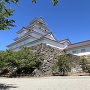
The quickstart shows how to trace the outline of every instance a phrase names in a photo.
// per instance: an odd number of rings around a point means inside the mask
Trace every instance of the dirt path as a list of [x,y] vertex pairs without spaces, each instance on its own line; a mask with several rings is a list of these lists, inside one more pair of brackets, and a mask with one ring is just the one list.
[[0,90],[90,90],[90,78],[89,76],[83,77],[72,76],[68,77],[70,76],[66,77],[62,77],[58,76],[56,77],[52,76],[54,77],[49,77],[33,78],[0,78]]

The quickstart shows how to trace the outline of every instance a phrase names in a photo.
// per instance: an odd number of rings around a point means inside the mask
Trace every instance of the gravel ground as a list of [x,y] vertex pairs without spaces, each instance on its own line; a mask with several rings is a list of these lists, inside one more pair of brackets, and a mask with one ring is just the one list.
[[48,77],[32,78],[0,78],[0,90],[90,90],[90,77],[88,76],[66,76],[68,77],[64,76],[66,77],[56,76],[51,76],[53,77]]

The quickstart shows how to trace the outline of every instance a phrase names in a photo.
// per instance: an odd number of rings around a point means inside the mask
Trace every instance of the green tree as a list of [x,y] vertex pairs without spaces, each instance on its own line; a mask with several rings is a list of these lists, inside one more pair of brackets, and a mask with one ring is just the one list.
[[81,61],[80,64],[84,72],[88,72],[90,76],[90,61],[88,61],[85,57],[81,57]]
[[[16,59],[16,56],[17,56],[17,52],[14,52],[15,51],[7,50],[4,52],[4,55],[3,55],[3,62],[4,62],[4,64],[2,69],[2,74],[3,72],[8,71],[6,73],[8,73],[10,75],[17,70],[17,67],[18,67],[18,60]],[[4,74],[5,74],[5,73]]]
[[[17,4],[19,0],[0,0],[0,30],[12,29],[10,28],[15,26],[14,23],[15,21],[11,19],[9,19],[11,15],[12,17],[14,10],[6,7],[6,3],[11,4],[11,2],[15,4]],[[54,7],[58,2],[58,0],[52,0]],[[36,3],[36,0],[32,0],[33,3]]]
[[60,55],[57,60],[57,61],[53,67],[52,66],[53,70],[57,70],[62,73],[63,77],[71,68],[70,67],[70,63],[68,59],[66,54],[62,54],[64,55]]
[[20,65],[19,67],[22,68],[26,67],[29,68],[38,68],[39,67],[40,59],[39,58],[40,54],[36,54],[35,52],[34,54],[29,50],[30,49],[26,47],[22,49],[17,52],[18,56],[17,54],[17,60],[19,61]]
[[[20,74],[25,73],[23,74],[28,74],[26,73],[30,74],[34,69],[39,67],[40,61],[41,63],[39,56],[41,56],[41,55],[36,53],[32,53],[29,48],[22,48],[22,49],[16,52],[14,51],[8,50],[4,51],[0,51],[0,73],[6,74],[7,73],[10,75],[8,76],[16,75],[16,72],[19,71],[20,71]],[[8,71],[9,72],[7,72],[4,71]],[[2,72],[6,72],[5,73],[4,73]]]
[[4,65],[7,67],[15,68],[18,67],[18,61],[16,57],[17,57],[17,52],[12,51],[10,50],[6,50],[5,54],[4,55],[4,60],[6,64]]
[[0,70],[3,70],[1,69],[5,66],[5,62],[4,57],[5,51],[0,51]]
[[19,1],[17,0],[0,0],[0,30],[11,29],[9,28],[14,27],[13,23],[16,21],[9,19],[11,15],[12,17],[14,10],[6,7],[6,3],[10,4],[10,2],[15,3],[15,4]]

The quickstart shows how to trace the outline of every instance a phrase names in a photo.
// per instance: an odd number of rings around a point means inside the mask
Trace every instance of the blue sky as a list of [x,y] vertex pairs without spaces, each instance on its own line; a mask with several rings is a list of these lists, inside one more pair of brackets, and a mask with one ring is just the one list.
[[28,26],[30,21],[37,17],[38,17],[42,16],[44,20],[47,24],[47,27],[50,28],[50,29],[58,40],[62,40],[68,38],[69,38],[72,43],[88,40],[90,40],[90,0],[59,0],[59,3],[55,6],[52,5],[52,1],[50,0],[37,0],[37,3],[35,4],[32,3],[31,0],[20,0],[18,4],[18,5],[11,4],[7,5],[9,7],[15,9],[15,11],[12,17],[11,18],[15,20],[15,23],[16,27],[15,27],[10,30],[0,31],[0,50],[5,50],[7,45],[12,43],[14,38],[18,37],[17,36],[16,32],[22,29],[22,27]]

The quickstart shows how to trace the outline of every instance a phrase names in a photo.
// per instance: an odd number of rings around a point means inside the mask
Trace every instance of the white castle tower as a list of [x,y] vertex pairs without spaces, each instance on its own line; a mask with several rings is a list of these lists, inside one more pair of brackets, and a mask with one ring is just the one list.
[[16,51],[20,50],[22,47],[28,47],[35,46],[39,44],[44,43],[47,45],[49,45],[53,47],[59,48],[60,49],[64,49],[69,44],[68,40],[61,41],[57,41],[54,37],[54,36],[46,26],[46,24],[41,17],[39,18],[37,18],[31,21],[29,26],[27,27],[23,27],[22,29],[17,32],[18,36],[18,37],[14,39],[14,43],[11,44],[7,46],[8,48],[8,49]]

